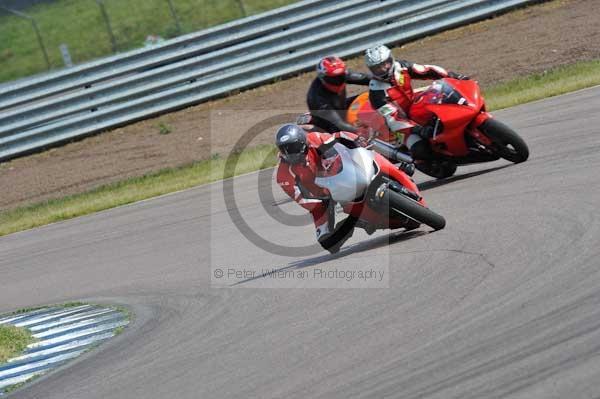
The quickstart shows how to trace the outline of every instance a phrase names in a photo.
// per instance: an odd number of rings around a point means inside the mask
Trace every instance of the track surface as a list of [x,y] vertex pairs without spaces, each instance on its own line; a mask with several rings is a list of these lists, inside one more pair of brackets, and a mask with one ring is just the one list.
[[[459,169],[461,175],[446,184],[423,183],[428,204],[448,219],[446,230],[424,235],[397,234],[388,246],[386,232],[370,237],[360,232],[347,244],[341,255],[333,258],[320,254],[301,260],[274,256],[252,245],[240,235],[226,212],[219,183],[0,239],[0,312],[36,304],[88,298],[131,305],[138,317],[124,335],[76,363],[15,394],[14,398],[221,398],[246,397],[325,398],[378,397],[427,398],[600,398],[600,140],[598,136],[600,87],[496,113],[498,117],[519,131],[531,146],[531,160],[518,166],[500,162]],[[261,278],[230,289],[210,288],[210,266],[251,265],[339,268],[355,261],[387,263],[391,272],[388,289],[258,289]],[[312,227],[284,227],[268,217],[257,202],[256,173],[235,180],[241,212],[256,230],[283,243],[312,244]],[[276,199],[284,198],[275,188]]]

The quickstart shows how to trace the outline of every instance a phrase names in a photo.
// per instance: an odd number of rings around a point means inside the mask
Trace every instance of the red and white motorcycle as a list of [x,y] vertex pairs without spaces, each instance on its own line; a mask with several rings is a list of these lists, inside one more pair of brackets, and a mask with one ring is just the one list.
[[424,224],[436,230],[444,229],[446,222],[443,217],[428,208],[416,185],[409,176],[400,170],[383,156],[376,152],[363,147],[349,148],[337,142],[331,149],[333,153],[328,154],[328,159],[334,158],[326,176],[316,176],[315,184],[327,190],[331,198],[342,206],[343,212],[353,216],[357,219],[356,226],[363,228],[370,234],[377,229],[396,229],[400,228],[415,229]]

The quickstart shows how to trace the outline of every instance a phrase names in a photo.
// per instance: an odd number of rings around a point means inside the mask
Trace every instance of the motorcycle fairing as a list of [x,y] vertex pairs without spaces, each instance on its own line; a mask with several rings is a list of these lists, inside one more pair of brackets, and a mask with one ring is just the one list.
[[363,197],[366,191],[376,174],[376,169],[374,163],[374,153],[361,147],[350,149],[341,144],[337,143],[333,147],[341,158],[342,166],[336,174],[324,177],[315,177],[315,184],[328,190],[333,200],[342,204],[349,202],[354,202]]

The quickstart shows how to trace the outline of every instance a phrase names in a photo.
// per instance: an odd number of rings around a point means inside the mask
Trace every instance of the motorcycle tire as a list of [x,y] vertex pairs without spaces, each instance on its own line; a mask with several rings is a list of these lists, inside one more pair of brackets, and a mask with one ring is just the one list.
[[489,119],[481,125],[479,129],[494,143],[494,150],[499,157],[514,163],[520,163],[526,161],[529,156],[529,150],[527,145],[523,139],[512,129],[496,119]]
[[392,190],[386,190],[384,200],[389,207],[390,214],[395,213],[413,220],[418,223],[427,225],[435,230],[440,230],[444,228],[446,224],[445,218],[414,200]]
[[447,161],[440,162],[432,161],[434,162],[416,163],[415,165],[416,169],[425,174],[429,176],[433,177],[437,179],[442,179],[447,178],[453,176],[457,169],[457,165],[451,162]]

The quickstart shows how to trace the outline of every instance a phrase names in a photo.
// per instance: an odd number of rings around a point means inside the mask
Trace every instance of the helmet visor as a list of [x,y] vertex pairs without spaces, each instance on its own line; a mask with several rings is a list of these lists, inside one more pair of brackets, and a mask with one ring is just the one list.
[[345,83],[346,79],[345,75],[341,74],[343,75],[331,76],[324,76],[323,79],[326,83],[336,86],[339,86]]
[[382,63],[370,66],[369,67],[370,71],[377,77],[384,77],[388,76],[391,69],[393,65],[393,59],[389,58]]
[[306,144],[301,142],[292,142],[286,144],[280,148],[283,156],[288,162],[293,163],[297,163],[302,161],[307,148]]

